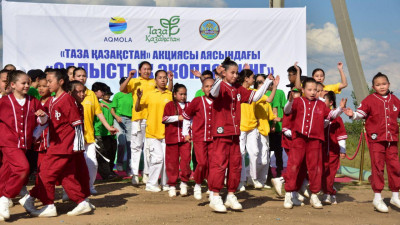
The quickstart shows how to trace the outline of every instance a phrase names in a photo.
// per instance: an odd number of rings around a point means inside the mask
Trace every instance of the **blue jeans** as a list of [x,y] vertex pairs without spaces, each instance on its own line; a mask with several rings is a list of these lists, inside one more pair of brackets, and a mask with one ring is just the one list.
[[130,117],[122,116],[120,116],[123,122],[119,123],[115,120],[114,121],[114,127],[118,129],[119,131],[117,134],[118,151],[117,152],[117,163],[118,163],[122,164],[124,160],[125,150],[127,151],[127,159],[128,163],[130,161],[131,151],[130,144],[131,146],[131,126],[132,122]]

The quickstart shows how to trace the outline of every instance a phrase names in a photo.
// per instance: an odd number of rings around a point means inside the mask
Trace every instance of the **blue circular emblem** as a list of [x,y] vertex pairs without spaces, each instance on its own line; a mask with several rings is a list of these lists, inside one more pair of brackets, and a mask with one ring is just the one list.
[[212,40],[216,38],[218,36],[220,32],[220,28],[217,22],[216,22],[213,20],[209,19],[202,22],[199,28],[200,35],[205,39],[208,40]]

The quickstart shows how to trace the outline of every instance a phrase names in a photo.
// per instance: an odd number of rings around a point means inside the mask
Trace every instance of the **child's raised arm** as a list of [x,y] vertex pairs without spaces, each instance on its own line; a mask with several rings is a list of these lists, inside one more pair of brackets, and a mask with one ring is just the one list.
[[337,66],[338,69],[341,77],[341,82],[339,86],[339,91],[340,91],[348,86],[346,75],[344,74],[343,67],[343,63],[341,62],[339,62]]

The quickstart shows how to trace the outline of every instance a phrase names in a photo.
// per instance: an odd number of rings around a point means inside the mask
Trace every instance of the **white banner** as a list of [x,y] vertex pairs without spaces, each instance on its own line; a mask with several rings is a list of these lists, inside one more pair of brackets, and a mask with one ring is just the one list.
[[88,72],[88,87],[97,80],[107,83],[115,94],[119,89],[119,79],[127,74],[132,69],[138,69],[138,64],[142,61],[149,61],[153,66],[153,72],[161,69],[174,71],[174,82],[184,83],[188,88],[188,100],[192,99],[196,91],[201,88],[201,82],[190,73],[191,68],[201,71],[212,70],[228,55],[239,64],[239,72],[247,62],[255,74],[259,73],[281,75],[281,83],[279,87],[287,91],[285,86],[288,82],[286,70],[297,60],[303,70],[303,74],[307,74],[306,61],[306,8],[254,9],[210,8],[175,8],[153,7],[85,5],[26,3],[9,2],[2,0],[3,16],[3,65],[10,63],[25,70],[50,67],[57,68],[67,67],[71,65],[84,67]]

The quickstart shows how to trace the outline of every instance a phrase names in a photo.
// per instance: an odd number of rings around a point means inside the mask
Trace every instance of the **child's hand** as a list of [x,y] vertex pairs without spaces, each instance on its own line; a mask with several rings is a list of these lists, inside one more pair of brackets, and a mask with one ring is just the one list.
[[354,113],[352,109],[348,108],[343,108],[342,111],[343,109],[343,113],[350,117],[353,117]]
[[191,140],[191,136],[190,135],[186,135],[185,137],[185,141],[188,142],[192,141]]
[[115,118],[118,123],[122,123],[122,121],[121,117],[117,116]]
[[108,109],[110,108],[106,105],[102,103],[100,103],[100,106]]
[[268,74],[267,78],[270,80],[274,80],[275,79],[273,75],[272,74],[271,72],[270,74]]
[[40,109],[36,111],[35,114],[36,116],[41,117],[45,116],[47,114],[42,110]]
[[172,72],[173,71],[169,71],[167,72],[168,78],[168,80],[171,81],[173,80],[174,76]]
[[340,153],[340,157],[341,159],[345,159],[346,155],[346,153]]
[[183,121],[184,119],[182,115],[179,115],[178,118],[179,121]]
[[142,99],[141,98],[143,94],[143,91],[141,91],[140,87],[137,91],[137,95],[138,99]]
[[279,75],[277,75],[274,80],[273,83],[273,84],[276,88],[279,84],[280,79]]
[[136,70],[131,70],[129,73],[128,77],[131,78],[135,75],[133,74],[136,74]]
[[198,72],[195,68],[194,70],[191,70],[191,72],[195,77],[200,78],[201,78],[201,74],[199,70]]
[[297,64],[299,63],[297,61],[296,63],[295,61],[294,66],[297,72],[298,71],[300,70]]
[[346,108],[347,98],[342,98],[340,103],[340,107],[343,109]]
[[119,130],[113,127],[109,127],[111,128],[107,130],[109,131],[111,135],[114,135],[119,132]]
[[339,70],[343,70],[343,63],[342,62],[338,62],[337,67]]
[[217,74],[221,76],[222,78],[223,74],[222,76],[223,71],[225,71],[224,67],[221,65],[219,65],[216,69]]
[[250,67],[248,63],[245,63],[244,66],[243,70],[244,69],[249,69],[250,71]]

